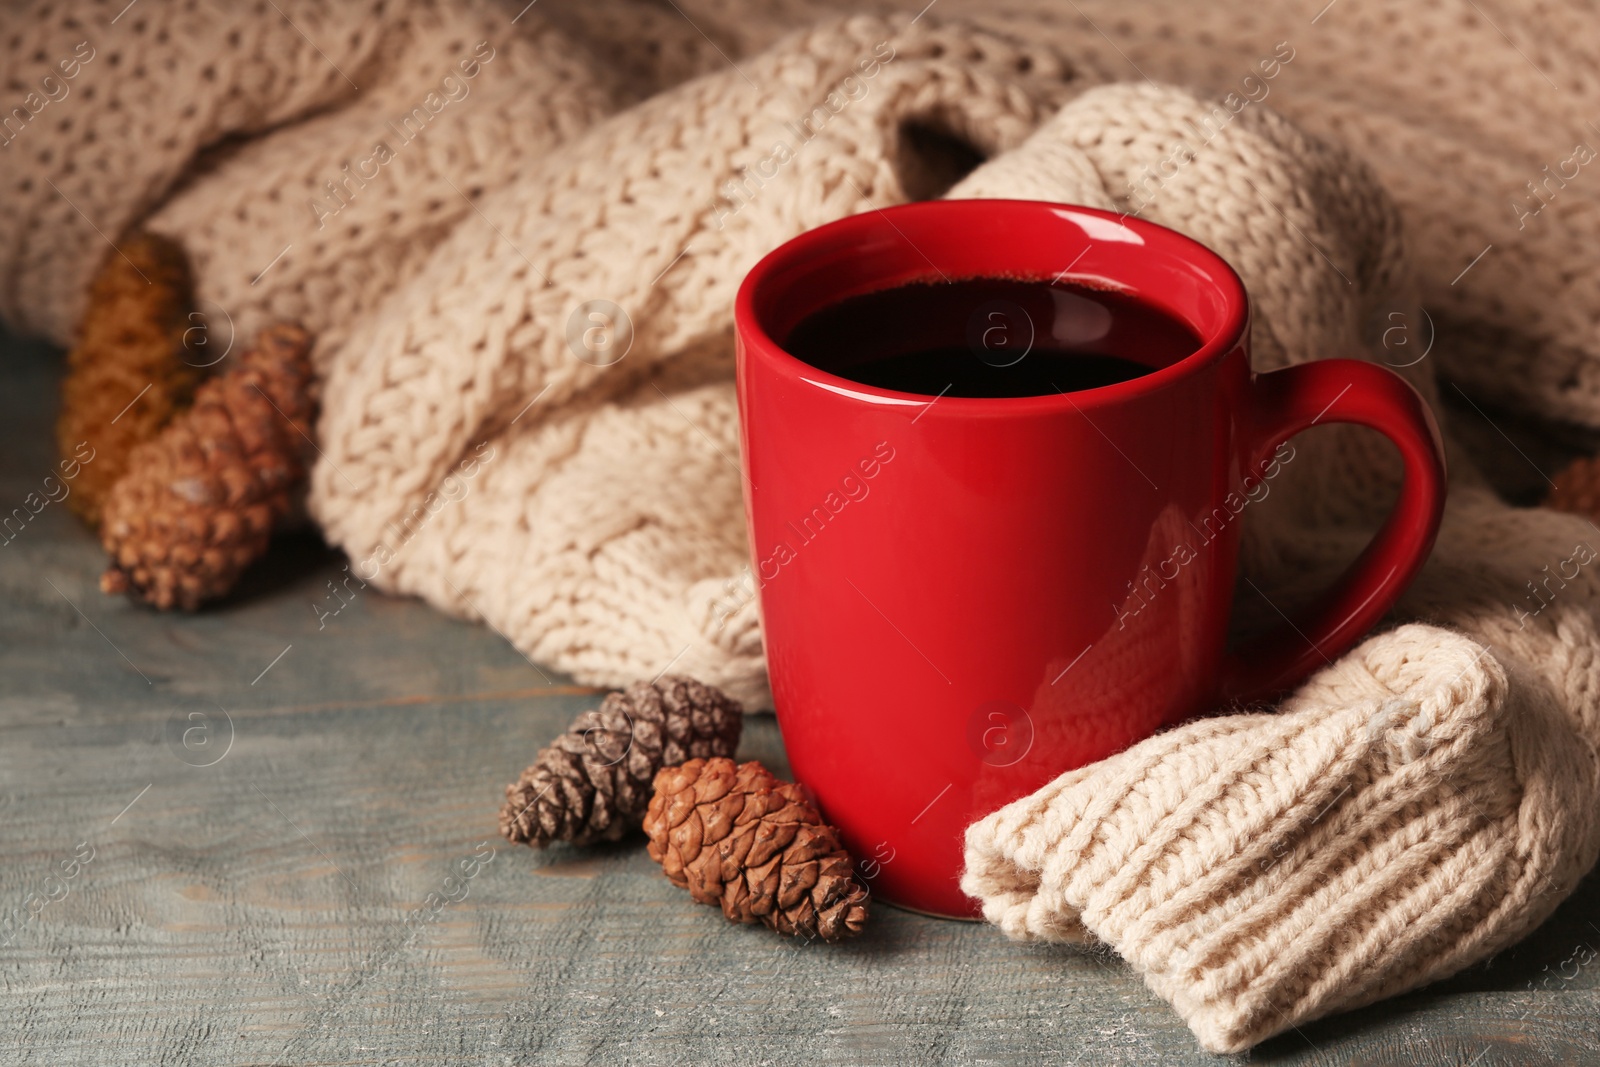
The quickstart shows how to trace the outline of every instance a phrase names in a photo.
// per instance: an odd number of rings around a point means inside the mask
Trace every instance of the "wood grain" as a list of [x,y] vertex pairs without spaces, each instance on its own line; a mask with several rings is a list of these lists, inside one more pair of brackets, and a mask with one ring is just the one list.
[[[28,894],[65,894],[22,924],[0,950],[0,1064],[672,1064],[817,1062],[851,1064],[1204,1064],[1216,1062],[1128,967],[1109,955],[1010,944],[992,929],[880,909],[861,940],[839,947],[784,942],[761,929],[735,928],[664,881],[638,840],[586,851],[509,847],[494,831],[501,790],[545,740],[594,699],[594,691],[533,667],[492,632],[368,590],[321,624],[313,607],[343,562],[308,536],[289,540],[228,604],[194,617],[158,616],[97,593],[98,548],[61,506],[51,504],[0,553],[0,912],[28,908]],[[1493,961],[1421,993],[1300,1029],[1259,1048],[1251,1060],[1310,1065],[1600,1063],[1600,886],[1591,878],[1534,937]],[[53,464],[49,441],[58,353],[8,340],[1,349],[9,379],[0,394],[0,505],[19,503]],[[780,738],[770,718],[751,722],[742,753],[784,770]],[[465,859],[495,851],[441,908],[427,906]],[[94,855],[66,878],[81,845]]]

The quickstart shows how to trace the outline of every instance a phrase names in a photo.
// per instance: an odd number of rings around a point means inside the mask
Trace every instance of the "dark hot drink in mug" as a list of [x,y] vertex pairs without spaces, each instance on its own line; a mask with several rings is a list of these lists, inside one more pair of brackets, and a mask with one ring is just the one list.
[[1068,283],[981,278],[918,283],[854,296],[809,315],[783,340],[784,348],[808,364],[856,382],[887,389],[935,396],[972,397],[1033,396],[1090,389],[1131,379],[1192,354],[1201,342],[1182,320],[1127,295]]

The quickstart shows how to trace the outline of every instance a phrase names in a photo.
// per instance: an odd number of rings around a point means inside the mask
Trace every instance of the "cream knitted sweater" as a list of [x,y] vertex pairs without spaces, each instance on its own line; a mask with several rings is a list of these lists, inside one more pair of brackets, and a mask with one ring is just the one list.
[[[534,659],[608,685],[671,667],[765,701],[759,622],[746,569],[731,372],[730,302],[744,270],[787,236],[848,213],[924,196],[1027,196],[1130,209],[1207,241],[1240,269],[1256,306],[1256,360],[1263,368],[1370,348],[1431,395],[1435,363],[1496,397],[1600,425],[1594,264],[1574,252],[1600,228],[1595,196],[1576,175],[1508,224],[1479,195],[1526,164],[1535,144],[1587,136],[1567,119],[1597,102],[1576,37],[1505,60],[1483,26],[1420,6],[1328,11],[1313,24],[1276,2],[1183,16],[1206,24],[1190,34],[1149,4],[969,5],[949,0],[921,17],[848,17],[781,37],[801,12],[607,2],[576,6],[284,0],[258,12],[190,0],[9,11],[0,34],[5,93],[20,106],[0,145],[0,311],[13,327],[69,339],[87,278],[120,231],[138,221],[188,248],[217,343],[285,315],[314,329],[325,397],[311,510],[368,581],[490,624]],[[1275,713],[1225,716],[1182,726],[1061,779],[971,827],[965,885],[1011,937],[1107,941],[1217,1050],[1241,1049],[1293,1024],[1423,984],[1494,952],[1538,924],[1594,862],[1600,839],[1594,558],[1600,533],[1580,519],[1502,506],[1457,459],[1452,499],[1435,557],[1403,605],[1405,623],[1330,664]],[[1247,516],[1244,573],[1271,601],[1240,600],[1241,629],[1304,601],[1353,556],[1392,498],[1399,474],[1385,444],[1358,430],[1327,428],[1302,437],[1275,490]],[[1543,130],[1494,94],[1547,75],[1570,83],[1566,96],[1536,104]],[[1354,143],[1400,199],[1399,211],[1365,165],[1279,116],[1268,97],[1313,128]],[[1451,57],[1414,80],[1395,62],[1412,48]],[[1430,358],[1416,359],[1427,324],[1419,293],[1438,327]],[[1416,348],[1383,347],[1396,323],[1414,332]],[[968,153],[989,161],[950,188]],[[1199,82],[1202,97],[1140,76]]]

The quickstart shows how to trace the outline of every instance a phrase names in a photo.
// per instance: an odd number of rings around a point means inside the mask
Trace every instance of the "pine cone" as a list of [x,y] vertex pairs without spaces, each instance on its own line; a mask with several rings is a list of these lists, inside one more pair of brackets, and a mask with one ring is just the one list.
[[1544,506],[1556,510],[1586,516],[1600,522],[1600,457],[1575,459],[1556,475],[1555,483],[1544,502]]
[[756,761],[735,766],[731,759],[715,758],[662,769],[643,824],[649,839],[648,850],[674,884],[688,889],[696,902],[719,906],[730,921],[749,924],[761,923],[784,934],[839,941],[859,933],[867,918],[869,891],[855,878],[851,858],[841,843],[837,830],[823,821],[798,784],[781,782]]
[[69,352],[56,431],[59,454],[68,458],[87,442],[95,462],[83,464],[66,503],[92,526],[98,525],[105,497],[124,471],[134,446],[151,439],[190,401],[201,372],[183,360],[183,341],[193,307],[192,280],[186,256],[179,244],[152,234],[135,231],[109,252],[92,283],[76,346]]
[[101,536],[112,562],[100,580],[105,593],[129,592],[157,608],[194,610],[201,602],[225,594],[249,564],[265,552],[274,525],[290,514],[308,469],[309,434],[315,414],[309,357],[311,337],[297,325],[279,324],[263,330],[257,342],[227,374],[203,384],[192,407],[157,437],[134,450],[127,472],[106,498]]
[[662,767],[702,757],[729,755],[736,750],[742,727],[742,705],[717,689],[685,677],[668,675],[655,683],[637,682],[625,691],[609,693],[599,707],[580,714],[566,732],[541,751],[516,782],[506,786],[506,802],[500,814],[501,833],[510,840],[539,848],[559,839],[581,845],[604,840],[616,840],[639,825],[648,802],[651,781]]

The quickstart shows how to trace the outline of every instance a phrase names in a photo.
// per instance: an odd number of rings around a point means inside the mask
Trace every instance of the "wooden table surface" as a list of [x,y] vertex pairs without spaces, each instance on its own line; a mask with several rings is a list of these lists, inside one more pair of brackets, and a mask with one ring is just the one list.
[[[0,551],[0,1064],[918,1064],[1215,1064],[1168,1008],[1114,955],[1010,944],[993,929],[879,908],[863,937],[849,945],[795,944],[759,928],[733,927],[665,881],[638,840],[587,850],[511,847],[495,831],[502,786],[597,693],[530,664],[491,630],[446,619],[421,604],[363,591],[334,617],[317,618],[342,559],[308,535],[286,540],[228,603],[194,616],[155,614],[97,592],[102,557],[93,539],[60,503],[49,505]],[[1292,1031],[1254,1051],[1254,1062],[1427,1064],[1600,1063],[1600,882],[1591,877],[1545,926],[1517,948],[1432,989]],[[0,348],[0,511],[9,513],[50,473],[58,352],[8,339]],[[787,771],[771,717],[752,718],[741,753]],[[457,902],[427,906],[464,859],[490,854]],[[1478,428],[1482,447],[1519,467],[1498,429]],[[1537,441],[1519,446],[1540,463]]]

